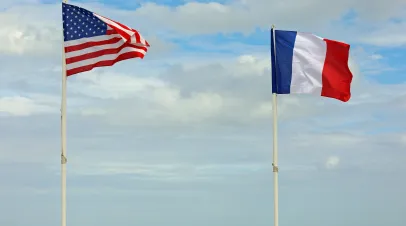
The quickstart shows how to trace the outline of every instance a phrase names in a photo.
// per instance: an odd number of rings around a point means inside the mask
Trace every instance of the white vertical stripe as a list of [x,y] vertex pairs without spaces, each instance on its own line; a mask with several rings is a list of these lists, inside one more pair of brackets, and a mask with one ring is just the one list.
[[292,70],[291,93],[298,93],[321,94],[322,84],[322,71],[324,66],[324,62],[326,57],[327,45],[323,39],[319,37],[309,33],[304,33],[298,32],[296,38],[293,53],[292,66]]

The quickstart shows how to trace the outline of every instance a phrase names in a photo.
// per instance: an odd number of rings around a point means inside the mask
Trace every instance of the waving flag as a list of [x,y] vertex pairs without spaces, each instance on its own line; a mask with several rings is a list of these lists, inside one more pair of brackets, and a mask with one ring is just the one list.
[[117,62],[132,58],[143,58],[147,51],[148,43],[137,30],[128,27],[122,24],[82,8],[64,3],[62,3],[64,46],[66,65],[66,74],[67,76],[91,70],[96,67],[111,66]]
[[272,30],[271,35],[272,77],[273,93],[280,94],[314,94],[336,99],[346,102],[351,98],[351,84],[353,76],[349,68],[348,64],[350,45],[337,41],[322,38],[313,34],[293,31]]

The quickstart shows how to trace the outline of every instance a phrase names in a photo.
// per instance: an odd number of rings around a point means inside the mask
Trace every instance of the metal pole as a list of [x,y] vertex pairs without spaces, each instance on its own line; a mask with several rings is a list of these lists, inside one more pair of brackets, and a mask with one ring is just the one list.
[[[272,96],[273,121],[273,161],[272,166],[273,164],[274,184],[274,226],[278,226],[279,224],[279,206],[278,179],[278,129],[277,108],[277,93],[273,93]],[[276,26],[272,25],[273,36],[274,52],[275,62],[271,62],[276,64],[276,53],[275,32],[275,27]],[[274,69],[276,69],[276,65],[274,65]]]
[[[61,111],[61,226],[66,226],[67,222],[66,218],[67,213],[66,202],[66,179],[67,175],[66,170],[66,165],[67,161],[66,154],[66,109],[67,105],[66,96],[67,85],[66,66],[64,46],[63,40],[62,42],[62,88]],[[64,3],[67,3],[67,0],[63,0]]]

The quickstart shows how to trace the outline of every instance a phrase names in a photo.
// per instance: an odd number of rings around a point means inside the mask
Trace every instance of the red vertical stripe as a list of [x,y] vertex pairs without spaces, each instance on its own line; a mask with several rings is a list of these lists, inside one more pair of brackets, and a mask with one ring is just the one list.
[[322,73],[322,90],[321,95],[327,97],[334,98],[346,102],[351,98],[351,84],[353,76],[349,68],[348,64],[350,45],[340,42],[327,39],[323,39],[326,43],[327,47],[326,56]]

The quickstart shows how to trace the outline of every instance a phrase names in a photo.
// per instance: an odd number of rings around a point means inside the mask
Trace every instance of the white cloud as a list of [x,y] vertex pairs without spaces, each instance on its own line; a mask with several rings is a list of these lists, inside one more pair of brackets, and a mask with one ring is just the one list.
[[406,35],[405,31],[406,25],[406,18],[404,15],[400,20],[395,22],[391,21],[386,21],[383,23],[379,23],[375,28],[370,30],[364,33],[365,35],[359,37],[359,41],[369,44],[377,46],[388,46],[386,47],[402,46],[406,44]]
[[383,56],[379,54],[373,54],[369,57],[374,60],[378,60],[383,59]]
[[[21,6],[16,6],[0,12],[0,52],[8,54],[25,54],[42,55],[51,53],[60,52],[62,48],[62,33],[58,26],[60,24],[54,19],[59,13],[57,10],[57,6],[51,5],[47,5],[31,4],[33,5]],[[40,16],[35,16],[35,20],[31,19],[40,12]]]
[[[327,133],[325,134],[317,134],[317,136],[323,143],[324,144],[328,144],[334,146],[334,148],[339,149],[344,149],[348,147],[349,146],[354,146],[368,141],[368,137],[367,137],[363,135],[357,135],[350,133]],[[314,147],[315,143],[315,134],[299,134],[295,137],[296,139],[297,145],[303,146],[306,147]]]
[[[181,58],[167,66],[156,66],[156,63],[140,61],[135,62],[127,62],[118,66],[126,72],[120,72],[110,68],[97,69],[80,75],[68,78],[68,95],[69,111],[79,113],[84,116],[102,118],[114,124],[129,124],[190,123],[204,123],[224,121],[246,123],[267,120],[272,116],[271,87],[269,56],[260,54],[243,55],[231,58],[215,58],[208,56],[202,60],[192,61],[185,61]],[[278,99],[278,112],[282,121],[293,118],[302,118],[313,115],[339,115],[339,109],[343,109],[347,106],[359,106],[353,110],[362,111],[363,105],[367,110],[370,106],[378,105],[391,100],[405,93],[404,85],[376,85],[366,83],[356,64],[351,61],[351,68],[354,74],[353,96],[350,102],[346,103],[310,95],[280,95]],[[35,86],[39,87],[50,79],[45,77],[35,81]],[[60,93],[55,93],[53,106],[58,106]],[[59,72],[47,71],[42,73],[51,73],[59,77]],[[374,61],[366,55],[365,60]],[[403,102],[399,102],[392,107],[399,106]],[[8,78],[4,77],[6,83]]]
[[[378,45],[401,45],[405,43],[403,38],[404,22],[398,23],[388,22],[388,19],[397,18],[404,19],[405,2],[401,0],[391,0],[383,4],[380,0],[368,1],[331,1],[314,0],[310,2],[302,3],[291,0],[281,3],[277,1],[261,0],[252,1],[234,0],[223,4],[212,2],[207,3],[189,2],[176,6],[169,6],[152,3],[146,3],[134,11],[113,9],[98,3],[73,3],[89,9],[138,29],[149,41],[153,47],[147,56],[154,58],[176,47],[173,43],[166,41],[175,37],[179,39],[188,39],[189,35],[242,32],[248,34],[254,32],[256,28],[269,29],[272,22],[282,29],[290,29],[321,33],[326,37],[354,41],[358,41]],[[31,4],[17,5],[6,4],[6,10],[0,13],[0,52],[12,54],[34,54],[39,55],[60,53],[59,45],[61,41],[60,14],[60,4],[41,4],[34,1],[20,1],[19,4],[29,2]],[[359,14],[354,24],[342,26],[347,32],[337,32],[337,26],[331,27],[331,23],[339,20],[344,15],[349,12],[350,8]],[[372,28],[364,25],[373,20],[377,25]],[[33,16],[37,20],[32,20]],[[188,34],[186,38],[183,34]]]
[[[112,99],[116,99],[133,97],[149,91],[150,90],[165,87],[168,85],[163,81],[152,77],[145,78],[119,74],[120,73],[97,73],[93,71],[93,72],[88,73],[84,76],[77,76],[70,86],[74,93],[81,93],[93,97]],[[71,82],[70,77],[67,81]]]
[[[272,115],[270,65],[267,46],[256,52],[246,46],[230,45],[233,49],[238,48],[240,53],[224,54],[213,52],[209,53],[181,52],[161,60],[133,60],[121,63],[114,67],[103,68],[68,78],[68,112],[72,127],[79,124],[84,127],[70,133],[73,137],[91,124],[82,144],[90,149],[99,142],[97,132],[108,131],[113,134],[101,136],[108,140],[116,133],[124,133],[120,129],[132,131],[154,128],[161,128],[176,137],[185,134],[191,139],[202,139],[238,142],[251,142],[248,149],[263,150],[262,146],[255,142],[262,136],[257,130],[253,135],[245,129],[267,127],[266,138],[261,138],[265,147],[270,145]],[[367,82],[363,76],[366,69],[373,71],[383,57],[377,53],[355,48],[351,50],[356,56],[349,61],[354,75],[353,96],[349,103],[345,103],[316,96],[279,95],[278,108],[282,136],[280,143],[285,155],[292,159],[295,151],[299,150],[317,155],[314,161],[320,164],[329,156],[320,153],[326,149],[333,149],[337,151],[357,150],[361,143],[371,143],[366,148],[377,151],[381,144],[365,134],[382,125],[371,112],[384,118],[386,127],[391,127],[397,123],[389,117],[406,106],[400,95],[406,95],[405,85],[383,85]],[[108,10],[105,6],[96,7],[98,12],[121,21],[132,21],[134,16],[153,17],[149,22],[153,30],[162,25],[161,17],[165,17],[169,27],[180,32],[195,34],[215,32],[227,26],[228,31],[251,31],[255,25],[266,27],[263,18],[268,17],[267,2],[253,1],[239,2],[235,1],[228,4],[189,3],[177,8],[147,4],[137,11]],[[3,63],[6,68],[0,74],[2,90],[0,94],[0,111],[9,115],[39,117],[49,113],[59,114],[60,96],[59,71],[54,69],[53,63],[33,61],[38,58],[22,58],[25,68],[34,68],[30,74],[17,66],[11,67],[12,63]],[[59,42],[58,35],[53,36],[46,33],[57,28],[57,15],[44,15],[43,9],[35,5],[13,8],[0,13],[2,19],[11,21],[10,26],[2,26],[12,38],[5,36],[0,49],[3,53],[28,53],[38,47],[58,52],[52,41]],[[276,15],[285,15],[284,10],[310,11],[317,1],[295,6],[289,1],[284,5],[279,3],[271,10],[280,10]],[[36,31],[37,24],[31,24],[27,18],[33,18],[30,13],[21,18],[22,12],[32,12],[40,15],[39,24],[48,19],[56,24],[43,24],[47,31]],[[216,134],[222,126],[234,128],[215,137],[197,133],[202,127],[208,133]],[[347,9],[348,2],[335,3],[338,8],[331,18],[336,18]],[[257,162],[269,155],[240,152],[240,158],[253,156]],[[315,13],[314,17],[306,18],[297,27],[303,28],[321,16]],[[402,138],[394,139],[386,138],[382,140],[397,148]],[[281,17],[281,26],[288,26],[296,19]],[[200,22],[199,13],[213,12],[212,16]],[[314,162],[308,164],[298,163],[289,167],[299,166],[312,169]],[[3,152],[14,150],[15,142],[3,147]],[[47,5],[44,10],[60,10],[56,5]],[[196,28],[215,22],[215,26],[201,30]],[[128,151],[128,147],[119,147],[118,153]],[[357,129],[349,132],[348,126],[358,125]],[[246,22],[234,15],[248,16]],[[178,159],[193,154],[175,155]],[[163,13],[145,14],[149,10]],[[135,140],[142,139],[132,137],[122,141]],[[184,127],[182,131],[177,131],[172,128]],[[58,122],[52,127],[57,132]],[[167,48],[164,42],[159,48]],[[235,134],[235,130],[247,132]],[[31,95],[43,92],[42,96]],[[46,150],[57,149],[56,145]],[[195,26],[196,20],[202,25]],[[163,38],[173,35],[166,33]],[[195,15],[189,15],[194,9]],[[17,121],[23,118],[13,117]],[[130,147],[139,147],[135,143]],[[39,65],[38,70],[32,65]],[[382,11],[381,18],[386,17]],[[196,7],[204,7],[200,11]],[[45,136],[41,143],[46,142]],[[258,18],[251,15],[258,14]]]
[[[186,123],[210,121],[230,117],[234,120],[249,121],[256,118],[269,118],[271,114],[270,101],[270,95],[271,85],[269,77],[270,73],[268,62],[268,58],[264,58],[250,55],[244,55],[233,60],[219,61],[214,65],[210,62],[202,65],[193,66],[186,63],[180,67],[181,71],[164,71],[163,76],[147,77],[136,77],[125,74],[113,73],[89,73],[83,76],[73,79],[69,86],[73,93],[80,93],[92,97],[119,100],[108,107],[104,105],[102,110],[98,110],[93,106],[87,106],[83,110],[85,115],[89,113],[88,107],[93,112],[103,113],[110,120],[126,122],[126,117],[134,123],[150,121],[157,123],[156,119],[161,122],[165,121]],[[285,106],[299,107],[301,102],[296,98],[282,98],[280,109],[281,114],[292,115],[297,115],[301,112],[315,112],[312,110],[308,111],[307,108],[300,107],[301,110],[293,112]],[[258,90],[257,84],[260,84],[263,90]],[[126,110],[122,110],[123,106]]]
[[[0,12],[0,53],[14,55],[20,55],[27,54],[37,56],[47,56],[51,55],[55,56],[61,53],[63,40],[61,22],[61,7],[60,3],[56,4],[43,4],[38,1],[28,1],[19,1],[14,4],[5,5],[5,10]],[[173,43],[162,40],[157,32],[144,36],[153,47],[148,54],[148,58],[153,58],[171,50],[177,46]],[[118,16],[115,10],[112,10],[107,7],[103,7],[106,12],[106,16],[110,16],[116,15],[120,18],[122,23],[129,25],[133,18],[129,15],[122,17],[119,10]],[[139,30],[144,35],[143,29],[136,26],[134,28]]]
[[[326,36],[334,34],[335,37],[353,41],[363,38],[386,37],[386,42],[390,42],[390,36],[382,35],[386,33],[379,32],[381,26],[390,19],[397,18],[404,18],[405,7],[406,3],[401,0],[391,0],[388,2],[383,2],[378,0],[368,1],[331,1],[316,0],[303,2],[292,0],[281,1],[259,0],[252,1],[242,0],[233,0],[222,4],[213,2],[205,3],[189,2],[176,6],[167,6],[154,3],[146,3],[136,10],[134,14],[138,17],[143,18],[155,27],[165,24],[164,29],[192,35],[201,34],[242,32],[246,34],[252,33],[256,28],[269,29],[272,24],[276,24],[277,28],[282,29],[288,29],[308,31],[322,33]],[[338,31],[336,26],[330,26],[331,24],[341,20],[343,16],[354,11],[357,15],[354,23],[344,23],[343,28]],[[367,26],[368,23],[374,23],[380,25],[371,30],[371,26]],[[370,34],[376,31],[381,35],[375,36]],[[400,35],[392,38],[399,39]],[[401,32],[399,28],[395,34]],[[344,30],[347,32],[340,32]]]
[[0,97],[0,113],[4,113],[8,115],[17,116],[29,116],[33,114],[53,113],[59,110],[56,106],[57,102],[56,103],[55,98],[43,95],[38,95],[34,98],[31,98],[18,96],[6,97]]
[[402,143],[406,146],[406,134],[403,134],[400,139]]
[[[223,34],[231,42],[219,43],[218,36],[192,36],[196,34],[242,31],[248,34],[256,27],[267,28],[273,22],[280,28],[314,31],[325,37],[357,41],[384,27],[385,20],[398,16],[404,1],[314,1],[231,0],[224,3],[182,3],[177,7],[153,4],[145,5],[138,10],[122,10],[94,2],[84,5],[89,9],[140,29],[149,39],[152,45],[150,54],[143,60],[130,60],[121,62],[116,65],[73,76],[68,79],[68,128],[67,138],[69,197],[74,212],[69,219],[71,223],[89,222],[95,225],[105,225],[107,220],[96,217],[108,213],[108,224],[127,224],[131,221],[127,209],[145,211],[139,220],[142,225],[185,224],[196,225],[196,216],[209,210],[205,224],[216,225],[250,225],[249,219],[264,217],[257,223],[266,225],[268,212],[249,211],[259,205],[261,210],[268,209],[272,194],[272,124],[270,63],[268,36],[241,37]],[[388,205],[399,211],[405,200],[399,200],[399,194],[405,190],[401,178],[405,171],[406,146],[404,113],[406,109],[406,84],[389,85],[370,82],[368,74],[390,72],[391,53],[387,49],[371,48],[360,49],[353,45],[352,49],[351,69],[354,73],[353,98],[347,103],[311,95],[280,95],[278,99],[279,123],[279,162],[282,190],[303,197],[320,197],[324,193],[327,206],[332,192],[339,203],[341,195],[364,200],[367,204],[384,189],[389,189],[393,195],[385,199]],[[55,200],[60,194],[60,47],[59,35],[60,1],[56,4],[15,6],[0,12],[0,32],[8,32],[0,37],[0,169],[2,205],[6,211],[0,223],[19,225],[51,225],[58,220],[58,213],[54,219],[38,218]],[[166,211],[168,203],[179,203],[158,222],[154,216],[157,206]],[[363,13],[351,22],[342,23],[338,20],[350,10]],[[122,204],[116,212],[100,204],[114,200]],[[373,186],[375,178],[370,175],[378,175],[393,186]],[[350,183],[352,187],[340,194],[335,191],[338,185]],[[41,200],[42,208],[24,205],[27,200]],[[359,194],[369,185],[376,189],[360,198]],[[28,217],[20,218],[17,206],[24,206]],[[81,209],[83,203],[94,209],[91,216]],[[402,216],[392,214],[391,218],[402,224]],[[177,40],[179,50],[175,44],[168,45],[168,40]],[[349,220],[336,223],[340,225],[347,225]],[[336,205],[344,210],[348,210],[347,206]],[[135,196],[137,203],[127,198]],[[235,218],[235,213],[245,213],[239,217]],[[198,208],[189,208],[197,202]],[[45,49],[39,53],[35,47]],[[376,223],[383,219],[371,219]],[[191,218],[178,217],[186,214]]]
[[[151,164],[128,162],[100,162],[96,164],[89,164],[81,161],[72,165],[72,172],[77,175],[86,176],[98,175],[109,176],[125,175],[144,179],[145,180],[162,180],[166,181],[183,180],[212,180],[231,176],[242,175],[247,175],[267,171],[271,171],[272,167],[271,165],[256,163],[218,164]],[[296,165],[288,164],[283,167],[284,172],[317,171],[316,167],[309,165]],[[59,169],[53,169],[59,173]],[[220,173],[222,176],[218,177]]]
[[328,169],[333,169],[337,167],[340,163],[340,158],[336,156],[331,156],[326,160],[325,167]]
[[37,0],[2,0],[1,3],[2,3],[2,7],[7,8],[13,6],[23,4],[38,3],[41,1]]

